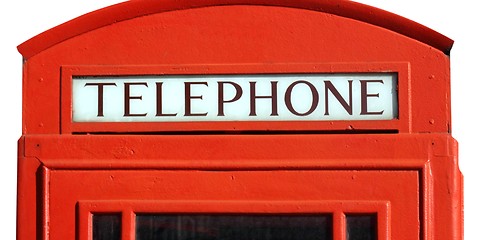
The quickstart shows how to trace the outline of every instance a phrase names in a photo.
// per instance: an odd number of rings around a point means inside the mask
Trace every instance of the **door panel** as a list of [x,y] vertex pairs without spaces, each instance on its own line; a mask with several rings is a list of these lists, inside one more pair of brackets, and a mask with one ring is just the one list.
[[420,232],[419,221],[419,172],[413,171],[349,170],[345,171],[311,170],[234,171],[106,170],[52,170],[49,175],[49,207],[51,226],[63,226],[50,228],[50,239],[74,239],[77,231],[81,240],[92,239],[91,216],[99,213],[122,214],[122,236],[126,239],[135,239],[135,216],[145,214],[161,215],[166,213],[179,215],[215,213],[217,215],[227,214],[256,215],[260,214],[275,215],[287,214],[300,216],[316,214],[333,216],[333,239],[348,239],[347,229],[352,228],[350,224],[361,221],[354,216],[377,216],[378,226],[378,239],[419,239]]

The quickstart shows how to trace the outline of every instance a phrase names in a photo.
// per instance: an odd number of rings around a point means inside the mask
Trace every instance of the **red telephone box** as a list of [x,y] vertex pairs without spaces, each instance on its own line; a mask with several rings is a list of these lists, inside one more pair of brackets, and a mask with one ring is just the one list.
[[451,137],[449,52],[453,41],[427,28],[387,12],[349,1],[273,1],[255,0],[163,1],[140,0],[122,3],[82,16],[39,35],[18,47],[24,57],[23,136],[19,141],[18,218],[17,239],[139,240],[152,239],[308,239],[343,240],[368,239],[442,240],[463,239],[463,186],[457,160],[457,142]]

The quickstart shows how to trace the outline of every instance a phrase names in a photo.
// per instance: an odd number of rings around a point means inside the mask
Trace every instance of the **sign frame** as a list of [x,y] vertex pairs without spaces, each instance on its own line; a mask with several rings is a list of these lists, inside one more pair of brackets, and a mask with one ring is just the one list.
[[[369,132],[411,132],[411,111],[409,63],[405,62],[392,62],[390,63],[312,63],[292,64],[288,63],[278,64],[254,64],[232,65],[228,64],[218,65],[179,65],[115,66],[96,66],[92,65],[78,66],[62,66],[61,71],[61,133],[105,133],[112,132],[131,133],[154,132],[184,132],[189,131],[202,132],[278,131],[334,131],[341,132],[346,131]],[[72,82],[74,77],[136,76],[165,75],[208,75],[285,74],[334,74],[393,73],[397,75],[397,87],[398,119],[386,120],[346,120],[280,121],[217,121],[177,122],[73,122],[73,114]]]

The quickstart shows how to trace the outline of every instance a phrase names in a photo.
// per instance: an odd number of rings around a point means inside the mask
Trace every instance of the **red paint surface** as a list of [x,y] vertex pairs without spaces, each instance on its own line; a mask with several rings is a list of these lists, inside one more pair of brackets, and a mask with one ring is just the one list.
[[[273,4],[262,1],[211,1],[196,5],[188,1],[131,1],[87,15],[42,34],[19,47],[26,60],[24,68],[23,136],[19,142],[18,239],[89,239],[88,211],[110,211],[112,207],[124,214],[124,239],[132,239],[131,218],[135,210],[166,211],[158,203],[165,203],[177,210],[231,212],[298,211],[299,206],[309,212],[323,210],[335,213],[335,240],[344,239],[342,214],[346,211],[380,211],[380,239],[432,239],[441,240],[462,239],[462,178],[457,161],[457,144],[450,134],[450,81],[448,52],[452,44],[451,40],[410,21],[382,11],[347,1],[285,1]],[[384,71],[399,73],[399,119],[388,121],[277,122],[155,123],[71,123],[71,75],[214,74],[377,72]],[[264,205],[273,201],[273,207]]]
[[[270,6],[232,5],[161,12],[116,23],[65,40],[30,57],[23,67],[27,78],[24,83],[24,117],[23,132],[29,134],[60,133],[64,129],[68,133],[72,131],[88,132],[88,128],[71,126],[68,83],[72,74],[164,74],[256,73],[361,72],[390,71],[399,72],[400,90],[400,116],[399,121],[365,123],[345,122],[283,124],[261,123],[231,125],[212,124],[158,125],[144,124],[120,126],[91,124],[92,131],[163,131],[184,129],[211,130],[281,130],[288,129],[311,130],[380,129],[388,128],[402,132],[448,132],[450,124],[449,71],[449,59],[443,52],[403,35],[397,34],[387,29],[329,13],[296,8],[276,7]],[[33,40],[27,44],[42,44],[41,40]],[[125,11],[129,10],[127,3]]]

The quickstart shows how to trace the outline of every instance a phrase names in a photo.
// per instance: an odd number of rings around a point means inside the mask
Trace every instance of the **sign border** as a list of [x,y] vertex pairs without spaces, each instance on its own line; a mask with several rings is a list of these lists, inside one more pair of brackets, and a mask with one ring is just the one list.
[[[107,66],[97,65],[61,66],[61,123],[60,130],[62,134],[91,133],[127,133],[131,134],[153,132],[159,133],[164,132],[172,133],[199,132],[213,133],[220,132],[246,132],[276,131],[283,132],[300,131],[341,132],[346,131],[369,132],[411,132],[411,87],[410,66],[408,62],[389,62],[385,63],[285,63],[271,64],[212,64],[190,65],[143,65]],[[135,76],[158,75],[206,75],[281,74],[333,74],[336,73],[352,74],[371,73],[397,73],[398,119],[386,120],[346,120],[324,121],[226,121],[204,122],[73,122],[72,115],[72,85],[73,77],[84,76]]]

